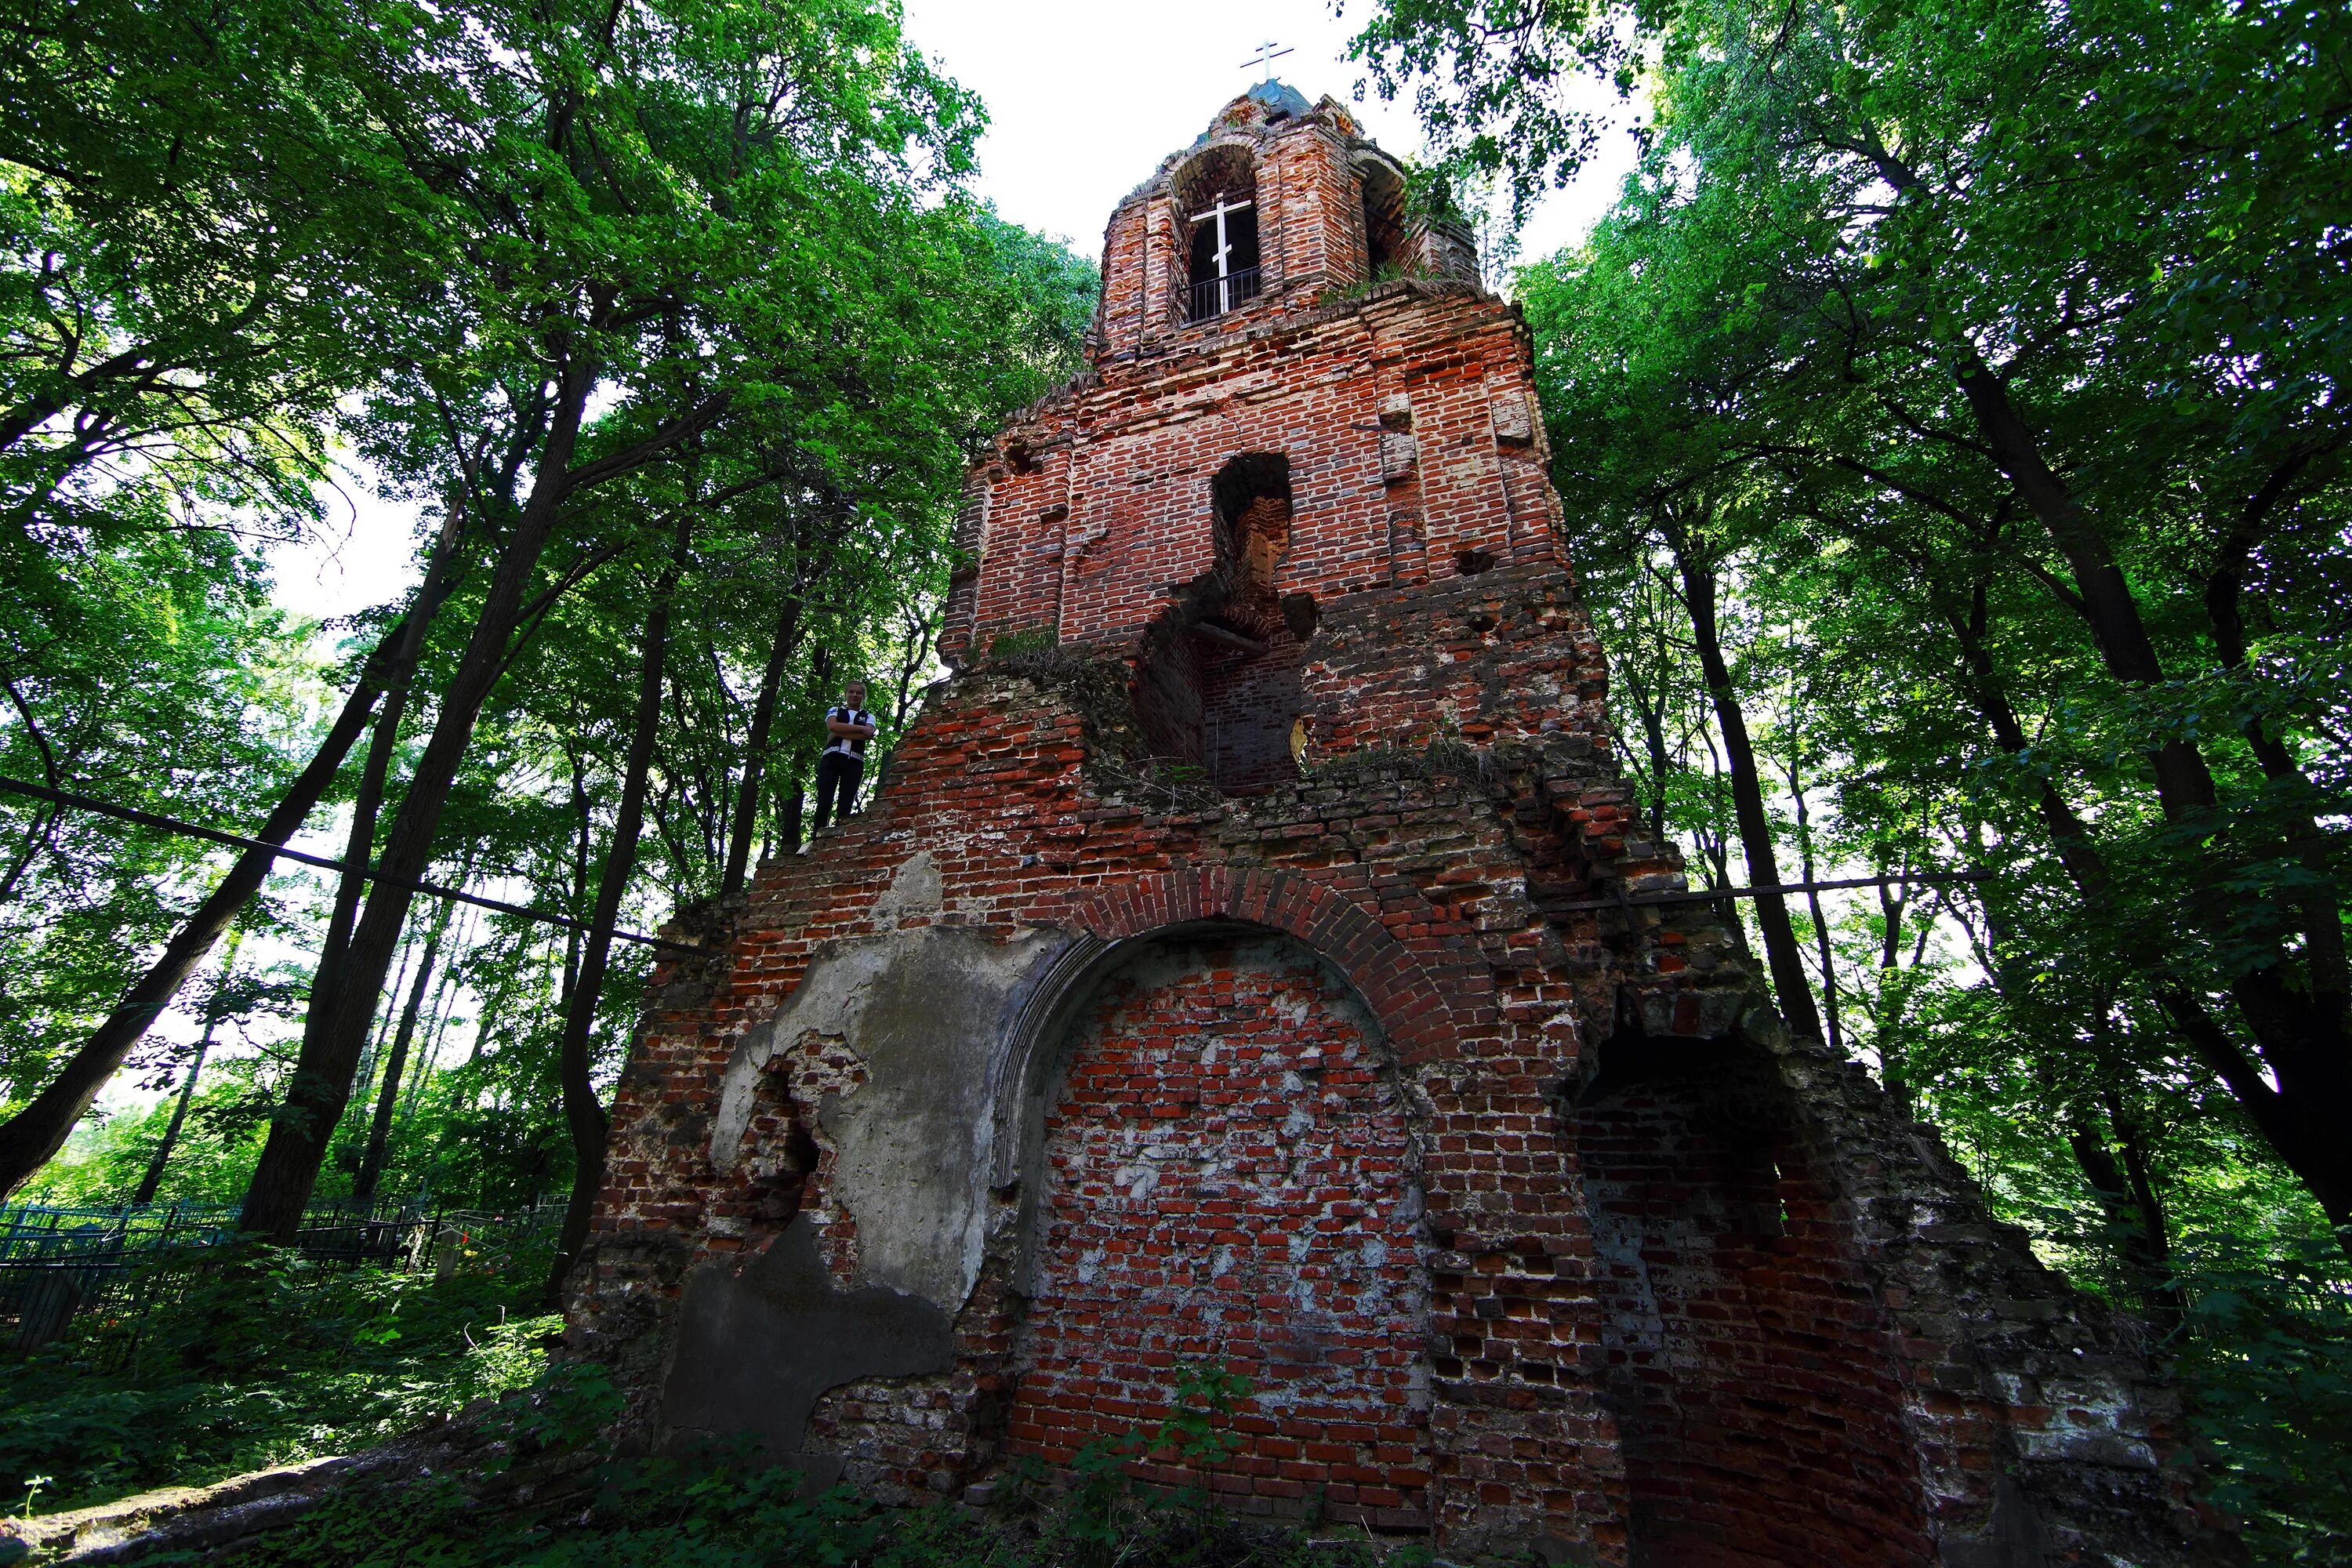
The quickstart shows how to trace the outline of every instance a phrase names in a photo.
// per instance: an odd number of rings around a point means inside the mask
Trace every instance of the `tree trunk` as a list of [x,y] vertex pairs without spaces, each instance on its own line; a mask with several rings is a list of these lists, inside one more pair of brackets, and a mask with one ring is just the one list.
[[[2016,410],[2000,378],[1971,350],[1962,355],[1956,374],[1997,466],[2043,525],[2074,574],[2084,615],[2111,675],[2126,685],[2145,687],[2161,684],[2166,675],[2127,581],[2105,538],[2043,458],[2039,443]],[[2175,819],[2215,804],[2215,784],[2195,747],[2175,739],[2151,753],[2164,811]]]
[[656,586],[648,612],[641,657],[640,689],[612,839],[601,875],[577,983],[566,1012],[559,1060],[563,1106],[574,1152],[574,1176],[544,1298],[549,1308],[561,1308],[562,1285],[585,1241],[602,1180],[608,1119],[592,1083],[590,1048],[596,1008],[621,903],[634,870],[648,776],[658,734],[671,600],[685,561],[688,531],[681,522],[676,552]]
[[1907,1117],[1916,1117],[1916,1093],[1909,1079],[1900,1033],[1912,989],[1934,919],[1933,910],[1921,921],[1912,962],[1912,973],[1906,975],[1901,965],[1901,949],[1910,897],[1907,882],[1898,889],[1883,882],[1877,889],[1883,921],[1878,1005],[1874,1020],[1874,1047],[1879,1059],[1882,1084]]
[[374,883],[347,952],[347,966],[330,1025],[316,1040],[306,1038],[283,1103],[271,1126],[245,1196],[239,1229],[290,1244],[316,1182],[330,1136],[352,1092],[353,1069],[414,895],[402,884],[418,879],[430,863],[440,817],[479,714],[499,673],[536,567],[572,486],[571,463],[594,373],[585,359],[574,353],[565,363],[530,499],[505,540],[478,619],[440,705],[438,718],[391,828],[378,869],[385,879]]
[[[1822,1001],[1828,1042],[1832,1049],[1842,1057],[1845,1054],[1840,1012],[1840,1001],[1833,960],[1833,946],[1819,891],[1810,888],[1806,895],[1810,915],[1814,927],[1819,965],[1822,980]],[[1788,766],[1788,776],[1794,804],[1801,856],[1801,879],[1809,885],[1817,879],[1810,823],[1810,814],[1798,763],[1792,758]]]
[[[576,923],[586,915],[593,840],[593,803],[586,788],[586,760],[583,754],[574,752],[568,757],[571,768],[571,802],[578,821],[572,847],[572,883],[565,913]],[[558,1000],[558,1012],[567,1011],[577,984],[583,935],[578,923],[567,927]]]
[[2185,1318],[2185,1302],[2172,1277],[2165,1217],[2150,1184],[2132,1181],[2103,1139],[2080,1121],[2069,1126],[2065,1136],[2079,1168],[2117,1237],[2118,1249],[2147,1315],[2168,1335],[2179,1330]]
[[[2245,1107],[2277,1151],[2304,1176],[2340,1232],[2352,1226],[2352,1145],[2337,1131],[2352,1103],[2351,996],[2341,971],[2340,913],[2333,899],[2308,900],[2300,910],[2315,973],[2296,978],[2284,947],[2230,984],[2230,995],[2269,1070],[2267,1080],[2195,994],[2176,985],[2159,995],[2168,1014]],[[2105,538],[2043,459],[2037,441],[2011,404],[2005,384],[1973,352],[1960,356],[1958,377],[1998,465],[2044,524],[2074,574],[2084,616],[2111,673],[2128,686],[2153,687],[2166,677],[2129,585]],[[2213,780],[2195,745],[2176,738],[2150,753],[2164,815],[2175,823],[2192,820],[2219,801]],[[2216,634],[2227,639],[2229,627],[2217,619]]]
[[[2242,729],[2277,803],[2284,844],[2304,866],[2308,889],[2297,901],[2306,942],[2303,955],[2314,1013],[2332,1021],[2340,1038],[2347,1008],[2352,1008],[2352,962],[2348,962],[2340,921],[2341,894],[2328,839],[2319,826],[2311,805],[2318,796],[2287,743],[2257,717],[2249,718]],[[2203,603],[2222,666],[2242,678],[2252,679],[2241,605],[2245,564],[2274,510],[2305,468],[2309,455],[2298,453],[2278,467],[2244,507],[2226,537],[2206,584]]]
[[426,1014],[431,1021],[419,1058],[409,1077],[409,1082],[400,1106],[397,1126],[404,1130],[413,1119],[418,1102],[438,1062],[438,1053],[446,1036],[457,980],[456,965],[444,963],[442,982]]
[[[2141,945],[2126,956],[2146,976],[2158,1005],[2200,1060],[2228,1088],[2273,1151],[2317,1199],[2340,1238],[2352,1229],[2352,1142],[2340,1135],[2343,1110],[2352,1103],[2352,1065],[2338,1052],[2287,1050],[2283,1065],[2261,1019],[2250,1019],[2278,1082],[2274,1089],[2209,1009],[2204,997],[2165,976],[2160,954],[2147,946],[2145,931],[2126,938]],[[1947,617],[1960,644],[1968,679],[1962,683],[2005,752],[2021,754],[2030,743],[2000,686],[1985,641],[1985,593],[1979,583],[1969,616]],[[2113,879],[2089,827],[2045,777],[2040,783],[2036,805],[2062,863],[2087,909],[2107,901]],[[2235,988],[2240,998],[2264,983],[2273,972],[2256,971]]]
[[780,813],[779,844],[782,852],[789,854],[797,849],[804,839],[803,828],[806,805],[806,790],[797,782],[783,795]]
[[1672,765],[1664,731],[1663,694],[1654,694],[1636,683],[1634,704],[1639,713],[1651,772],[1651,785],[1648,819],[1654,841],[1663,846],[1666,840],[1666,819],[1669,769]]
[[206,1000],[201,1033],[188,1065],[186,1079],[182,1086],[166,1129],[131,1200],[132,1206],[143,1206],[153,1200],[189,1111],[201,1072],[218,1024],[225,1013],[220,991],[233,977],[236,956],[244,936],[241,928],[231,934],[212,994]]
[[383,1166],[394,1110],[418,1017],[434,974],[436,958],[449,924],[454,904],[445,902],[425,943],[409,995],[386,1057],[370,1131],[352,1194],[353,1205],[364,1213],[372,1206]]
[[890,730],[895,738],[902,734],[912,699],[911,680],[930,653],[932,642],[938,632],[939,622],[936,614],[929,613],[910,622],[908,629],[910,635],[908,655],[899,667]]
[[382,1004],[382,1016],[372,1024],[371,1043],[359,1069],[359,1082],[372,1082],[396,1025],[400,994],[404,990],[409,971],[421,934],[412,929],[404,940],[391,984],[386,989]]
[[384,689],[393,647],[405,632],[406,618],[394,626],[362,667],[345,704],[310,762],[294,779],[255,837],[271,847],[243,850],[221,882],[176,931],[163,952],[47,1086],[0,1129],[0,1200],[12,1194],[55,1154],[105,1084],[269,875],[277,849],[299,829],[326,793]]
[[1826,1038],[1783,896],[1776,889],[1781,879],[1764,803],[1754,748],[1721,646],[1717,616],[1717,579],[1713,563],[1701,555],[1679,521],[1665,514],[1665,532],[1685,587],[1685,597],[1704,677],[1724,741],[1737,821],[1750,881],[1759,889],[1753,900],[1780,1013],[1794,1035],[1819,1042]]
[[[401,1102],[396,1127],[404,1130],[413,1119],[415,1108],[436,1067],[461,983],[461,958],[454,957],[441,965],[442,976],[425,1013],[426,1024],[422,1037],[424,1044]],[[452,943],[460,956],[470,952],[475,931],[470,911],[459,914],[457,932]]]
[[746,745],[746,758],[740,785],[719,896],[724,899],[740,890],[745,879],[756,819],[765,752],[784,672],[799,640],[801,598],[795,594],[787,597],[782,608],[754,709]]
[[415,675],[431,626],[458,577],[457,550],[464,528],[462,505],[451,504],[429,556],[387,683],[383,710],[373,732],[355,802],[334,904],[314,970],[305,1017],[304,1049],[325,1037],[344,992],[349,942],[367,882],[362,871],[373,860],[379,817]]
[[2128,1111],[2116,1089],[2110,1086],[2102,1091],[2122,1157],[2126,1179],[2147,1240],[2151,1268],[2149,1311],[2169,1331],[2177,1331],[2186,1320],[2188,1302],[2175,1274],[2169,1246],[2168,1215],[2155,1184],[2143,1126],[2137,1117]]

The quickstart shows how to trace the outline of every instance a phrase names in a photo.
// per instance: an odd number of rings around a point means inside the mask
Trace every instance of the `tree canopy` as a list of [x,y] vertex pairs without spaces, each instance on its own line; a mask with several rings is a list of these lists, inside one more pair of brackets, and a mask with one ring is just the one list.
[[[1591,239],[1519,274],[1572,542],[1612,660],[1620,734],[1655,822],[1682,837],[1701,878],[1775,882],[1837,873],[1891,878],[1879,893],[1756,900],[1754,934],[1790,1024],[1864,1058],[1960,1143],[2003,1206],[2038,1229],[2050,1256],[2187,1337],[2242,1508],[2298,1552],[2342,1522],[2347,1477],[2313,1459],[2346,1422],[2342,1256],[2323,1238],[2352,1223],[2352,1169],[2340,1131],[2352,1095],[2346,957],[2347,405],[2352,27],[2339,8],[2273,3],[1771,6],[1726,0],[1666,7],[1387,0],[1357,45],[1381,91],[1410,93],[1455,166],[1506,176],[1523,202],[1572,175],[1602,130],[1578,79],[1614,80],[1641,139],[1640,164]],[[2296,1385],[2259,1440],[2241,1426],[2248,1366],[2294,1366]],[[2241,1264],[2272,1279],[2249,1296]]]
[[[48,6],[0,45],[12,110],[0,127],[0,402],[8,619],[0,761],[10,775],[281,841],[307,822],[380,877],[318,876],[17,795],[4,800],[7,988],[0,1006],[0,1163],[12,1188],[55,1152],[120,1065],[185,1085],[178,1051],[138,1043],[181,987],[224,1036],[209,1089],[100,1142],[119,1162],[171,1136],[194,1180],[242,1179],[247,1225],[284,1235],[313,1195],[441,1188],[504,1203],[567,1185],[556,1105],[596,1094],[624,1046],[644,964],[604,960],[615,925],[649,926],[733,890],[757,852],[791,848],[827,689],[856,674],[887,693],[885,744],[920,700],[963,464],[1001,418],[1072,373],[1096,288],[1089,265],[999,218],[965,189],[983,111],[905,39],[896,7],[854,0],[564,6],[125,3]],[[352,482],[415,515],[418,584],[327,635],[269,607],[266,547],[318,529]],[[570,917],[574,928],[420,902],[403,884],[428,875]],[[257,1013],[200,1003],[260,982],[272,1000]],[[472,1024],[468,1060],[442,1055],[453,1024]],[[569,1082],[558,1075],[565,1016],[578,1026]]]

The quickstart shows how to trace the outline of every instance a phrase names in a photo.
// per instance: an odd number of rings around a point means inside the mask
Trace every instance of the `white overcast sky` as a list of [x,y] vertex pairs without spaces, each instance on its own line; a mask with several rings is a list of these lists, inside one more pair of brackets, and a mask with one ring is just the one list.
[[[1349,0],[1343,14],[1328,0],[1197,0],[1174,9],[1066,0],[905,0],[908,34],[954,78],[980,93],[992,117],[982,148],[978,189],[1009,219],[1068,240],[1083,254],[1098,259],[1102,231],[1117,201],[1152,173],[1163,156],[1192,142],[1222,106],[1260,77],[1244,65],[1262,40],[1294,51],[1273,63],[1273,73],[1314,100],[1328,95],[1351,105],[1374,140],[1394,153],[1419,154],[1423,143],[1407,102],[1383,103],[1367,88],[1361,102],[1353,96],[1364,72],[1343,58],[1349,39],[1371,13],[1370,0]],[[1609,137],[1602,158],[1534,216],[1521,254],[1538,258],[1582,237],[1609,204],[1632,158],[1630,137]]]
[[[974,186],[1008,219],[1066,241],[1082,255],[1097,260],[1109,211],[1169,153],[1191,143],[1222,106],[1260,78],[1244,65],[1263,39],[1294,51],[1274,62],[1274,74],[1315,100],[1327,94],[1350,104],[1373,138],[1394,153],[1417,155],[1424,145],[1408,105],[1354,97],[1362,69],[1343,58],[1348,41],[1370,13],[1370,0],[1349,0],[1342,14],[1328,0],[1195,0],[1174,9],[1070,0],[905,0],[908,36],[955,79],[980,94],[991,116]],[[412,575],[413,518],[373,500],[355,479],[326,525],[301,545],[274,552],[278,602],[292,613],[322,617],[347,615],[400,593]],[[1583,237],[1613,198],[1633,155],[1621,119],[1593,163],[1535,213],[1522,237],[1520,256],[1532,260]],[[1610,101],[1596,85],[1589,101],[1605,110]]]

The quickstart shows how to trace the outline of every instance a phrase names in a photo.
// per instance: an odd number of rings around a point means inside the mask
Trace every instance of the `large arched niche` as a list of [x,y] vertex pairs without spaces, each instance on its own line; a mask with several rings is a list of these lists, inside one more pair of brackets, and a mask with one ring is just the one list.
[[1916,1453],[1904,1425],[1905,1387],[1877,1291],[1853,1245],[1850,1223],[1790,1091],[1759,1046],[1656,1039],[1629,1028],[1601,1045],[1600,1069],[1576,1103],[1575,1137],[1595,1252],[1601,1389],[1621,1433],[1629,1492],[1631,1568],[1772,1568],[1794,1561],[1923,1568],[1932,1558]]
[[[1375,1010],[1336,966],[1291,934],[1250,922],[1201,920],[1071,952],[1037,1019],[1019,1094],[1018,1170],[999,1168],[999,1181],[1018,1181],[1024,1215],[1015,1288],[1023,1305],[1005,1388],[1006,1448],[1063,1467],[1088,1444],[1147,1432],[1171,1409],[1182,1370],[1220,1366],[1250,1381],[1239,1450],[1214,1479],[1234,1504],[1273,1513],[1319,1506],[1393,1525],[1425,1510],[1428,1471],[1427,1282],[1423,1259],[1420,1119]],[[1143,1466],[1147,1478],[1178,1485],[1194,1479],[1176,1468]]]

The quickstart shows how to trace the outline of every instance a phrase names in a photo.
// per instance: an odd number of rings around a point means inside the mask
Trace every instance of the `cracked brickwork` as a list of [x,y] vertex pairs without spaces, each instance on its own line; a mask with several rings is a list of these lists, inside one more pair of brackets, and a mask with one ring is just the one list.
[[[666,1445],[678,1300],[692,1281],[821,1391],[802,1431],[759,1430],[781,1457],[896,1500],[961,1494],[1024,1454],[1060,1465],[1087,1440],[1147,1432],[1168,1413],[1183,1364],[1221,1361],[1257,1385],[1232,1419],[1242,1448],[1215,1481],[1237,1508],[1339,1506],[1380,1529],[1430,1534],[1450,1558],[1621,1563],[2184,1564],[2230,1561],[2224,1538],[2189,1507],[2174,1400],[2128,1323],[2065,1288],[1859,1068],[1788,1035],[1707,906],[1584,907],[1683,883],[1673,849],[1648,841],[1614,763],[1601,657],[1564,559],[1522,321],[1465,276],[1457,237],[1415,230],[1418,276],[1366,286],[1361,182],[1382,166],[1341,107],[1266,86],[1236,101],[1113,216],[1090,372],[1011,424],[971,475],[943,649],[956,674],[930,689],[871,806],[701,919],[714,955],[665,969],[620,1085],[591,1254],[572,1282],[571,1344],[621,1371],[631,1443]],[[1181,195],[1193,159],[1247,157],[1260,209],[1265,292],[1223,317],[1185,321]],[[787,1233],[813,1237],[829,1302],[902,1300],[910,1339],[871,1351],[919,1372],[866,1377],[790,1330],[805,1301],[756,1286]]]

